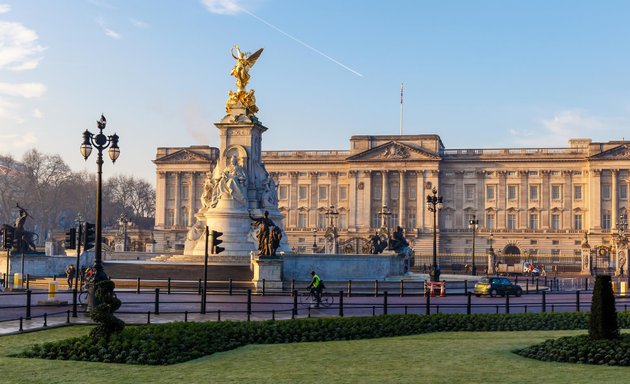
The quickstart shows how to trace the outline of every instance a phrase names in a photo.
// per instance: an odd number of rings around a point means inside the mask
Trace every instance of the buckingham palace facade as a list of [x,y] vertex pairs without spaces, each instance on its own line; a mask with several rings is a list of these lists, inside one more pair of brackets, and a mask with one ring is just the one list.
[[[443,200],[443,207],[437,212],[437,246],[439,255],[472,255],[473,241],[469,222],[474,218],[479,222],[476,234],[476,254],[481,255],[490,247],[505,254],[547,255],[555,259],[574,259],[579,262],[581,245],[587,234],[592,245],[610,246],[624,221],[629,204],[630,164],[630,144],[622,141],[594,142],[589,139],[570,139],[566,148],[446,149],[438,135],[351,136],[349,150],[283,151],[263,151],[263,162],[276,182],[279,208],[284,218],[283,226],[291,247],[300,252],[322,252],[332,222],[340,252],[359,252],[367,237],[384,226],[390,228],[401,226],[417,255],[431,255],[433,240],[433,213],[426,207],[426,197],[435,187]],[[203,145],[183,148],[158,148],[155,164],[157,168],[156,235],[157,249],[165,251],[180,247],[201,203],[200,199],[206,174],[216,165],[219,150]]]

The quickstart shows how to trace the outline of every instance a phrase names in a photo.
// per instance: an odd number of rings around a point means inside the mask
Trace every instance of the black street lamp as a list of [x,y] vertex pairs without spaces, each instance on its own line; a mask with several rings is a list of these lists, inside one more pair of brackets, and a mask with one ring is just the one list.
[[437,211],[443,207],[442,196],[437,196],[437,188],[434,187],[432,190],[432,195],[427,195],[427,199],[426,204],[428,210],[433,213],[433,253],[432,268],[430,274],[430,282],[439,282],[440,272],[439,268],[437,264],[437,221]]
[[109,148],[109,156],[114,164],[119,156],[120,152],[118,145],[118,134],[107,136],[102,133],[106,126],[106,119],[102,114],[100,120],[96,122],[100,133],[94,134],[87,130],[83,132],[83,142],[79,150],[86,161],[92,151],[92,147],[96,147],[98,154],[96,163],[97,165],[97,183],[96,206],[95,243],[95,253],[94,268],[95,270],[94,283],[109,279],[105,273],[102,262],[102,180],[103,150]]
[[312,247],[313,249],[313,253],[316,253],[317,247],[316,237],[317,235],[317,228],[313,228],[312,230],[313,236],[313,243]]
[[329,226],[332,228],[336,227],[335,226],[334,220],[339,214],[340,213],[336,210],[334,205],[331,205],[329,209],[326,210],[326,215],[328,216],[329,220]]
[[472,267],[471,274],[475,277],[477,273],[477,269],[475,261],[475,242],[476,232],[479,224],[479,220],[478,219],[477,220],[475,215],[474,214],[471,220],[469,220],[469,228],[472,229]]
[[487,264],[486,275],[490,275],[495,273],[495,257],[493,245],[493,235],[492,230],[489,235],[488,242],[490,245],[487,256]]

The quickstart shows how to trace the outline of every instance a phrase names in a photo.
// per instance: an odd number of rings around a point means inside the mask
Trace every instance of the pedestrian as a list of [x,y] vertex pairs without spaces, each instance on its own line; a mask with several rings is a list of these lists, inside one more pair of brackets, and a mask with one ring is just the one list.
[[66,272],[68,287],[70,289],[72,288],[72,284],[74,279],[76,275],[76,269],[73,264],[70,264],[67,268],[65,272]]

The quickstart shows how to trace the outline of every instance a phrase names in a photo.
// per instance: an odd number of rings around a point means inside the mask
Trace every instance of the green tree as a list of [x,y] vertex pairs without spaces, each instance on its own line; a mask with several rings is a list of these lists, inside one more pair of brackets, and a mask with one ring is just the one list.
[[589,336],[593,339],[597,340],[602,339],[615,339],[619,337],[619,329],[614,294],[613,294],[611,278],[609,275],[598,275],[596,278],[592,299],[589,327]]

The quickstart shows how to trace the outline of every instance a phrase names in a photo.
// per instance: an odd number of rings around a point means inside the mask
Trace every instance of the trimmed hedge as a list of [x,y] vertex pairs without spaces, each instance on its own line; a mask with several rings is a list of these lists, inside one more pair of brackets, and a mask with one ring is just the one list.
[[624,335],[619,338],[611,340],[603,339],[595,340],[587,335],[570,337],[563,337],[558,339],[548,340],[542,343],[520,350],[514,352],[520,355],[526,357],[544,361],[566,362],[570,363],[608,365],[617,366],[630,366],[630,335]]
[[[436,332],[463,331],[511,331],[588,329],[589,313],[528,313],[522,314],[482,314],[468,315],[444,314],[422,315],[394,315],[367,317],[301,319],[280,321],[238,322],[173,323],[127,327],[120,333],[113,334],[108,342],[104,340],[95,341],[88,336],[37,345],[16,356],[55,359],[157,365],[178,363],[251,344],[264,344],[362,339],[399,336]],[[623,327],[630,326],[630,312],[619,313],[619,324]]]

